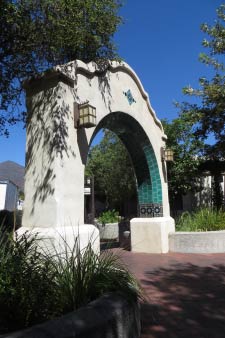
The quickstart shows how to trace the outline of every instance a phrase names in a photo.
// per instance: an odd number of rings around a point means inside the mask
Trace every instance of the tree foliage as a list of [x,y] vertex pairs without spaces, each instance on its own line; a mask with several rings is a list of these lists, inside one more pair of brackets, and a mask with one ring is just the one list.
[[184,102],[180,105],[180,113],[186,121],[190,121],[195,124],[195,136],[200,139],[207,141],[208,136],[213,135],[216,141],[212,145],[206,144],[205,149],[205,155],[211,158],[225,158],[225,78],[224,73],[225,67],[224,63],[225,45],[225,5],[221,5],[217,11],[217,19],[213,27],[205,23],[201,26],[201,30],[208,35],[208,39],[203,40],[203,46],[209,49],[209,54],[204,53],[200,54],[200,61],[208,66],[212,66],[214,70],[214,75],[210,81],[204,77],[200,78],[199,81],[200,89],[184,88],[184,93],[190,96],[194,96],[200,98],[200,104],[195,104]]
[[127,151],[122,143],[116,135],[105,129],[103,138],[99,144],[91,148],[86,168],[86,174],[95,176],[95,191],[97,196],[101,198],[106,202],[106,206],[110,209],[116,208],[121,209],[123,202],[130,199],[136,193],[136,186],[134,170],[129,157]]
[[167,147],[174,151],[174,162],[168,163],[167,167],[167,171],[169,192],[170,201],[172,208],[177,195],[178,196],[183,195],[190,191],[195,191],[200,187],[196,184],[196,180],[199,174],[198,169],[201,160],[200,156],[202,152],[203,144],[201,140],[196,139],[193,130],[193,126],[192,122],[188,122],[181,117],[175,119],[171,122],[165,119],[162,122],[165,132],[168,138],[167,141]]
[[116,57],[115,46],[112,40],[114,34],[122,20],[118,13],[121,4],[121,0],[0,0],[0,7],[1,18],[0,23],[0,133],[7,133],[7,125],[15,123],[24,119],[24,114],[21,107],[22,101],[22,83],[24,79],[55,65],[77,59],[87,62],[100,59],[111,59]]

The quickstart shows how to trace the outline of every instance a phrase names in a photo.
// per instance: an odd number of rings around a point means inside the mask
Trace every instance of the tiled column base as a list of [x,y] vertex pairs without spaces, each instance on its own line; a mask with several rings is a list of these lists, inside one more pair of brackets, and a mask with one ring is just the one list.
[[139,217],[144,218],[159,217],[163,217],[163,208],[162,204],[158,203],[147,203],[145,204],[139,204]]

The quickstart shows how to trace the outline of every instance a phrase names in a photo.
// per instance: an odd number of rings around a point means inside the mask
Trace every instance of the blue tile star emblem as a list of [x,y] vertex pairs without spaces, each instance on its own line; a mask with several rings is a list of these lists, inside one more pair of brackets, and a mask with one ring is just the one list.
[[134,99],[130,89],[128,90],[126,91],[128,92],[123,92],[125,96],[126,96],[129,103],[131,105],[135,102],[136,102]]

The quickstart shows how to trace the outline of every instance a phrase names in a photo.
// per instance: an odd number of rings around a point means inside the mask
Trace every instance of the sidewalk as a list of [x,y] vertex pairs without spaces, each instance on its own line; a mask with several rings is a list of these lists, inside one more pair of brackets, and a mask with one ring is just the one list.
[[146,302],[141,305],[142,331],[141,338],[225,338],[225,254],[207,254],[203,255],[197,254],[142,254],[125,251],[121,251],[120,254],[122,259],[139,280],[144,290],[146,298]]

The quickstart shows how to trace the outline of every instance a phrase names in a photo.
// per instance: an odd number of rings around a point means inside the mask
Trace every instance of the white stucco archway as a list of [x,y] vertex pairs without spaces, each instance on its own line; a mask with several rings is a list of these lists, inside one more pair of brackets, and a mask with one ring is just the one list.
[[[62,66],[59,66],[35,79],[26,83],[28,116],[27,133],[25,196],[23,223],[24,228],[50,229],[83,226],[84,220],[84,173],[85,163],[91,139],[100,126],[108,125],[109,129],[115,129],[124,142],[133,160],[138,183],[138,192],[141,216],[131,222],[133,249],[137,251],[152,252],[168,252],[168,232],[175,226],[169,214],[168,192],[166,179],[165,164],[161,158],[161,149],[165,147],[165,137],[162,126],[150,104],[148,97],[139,79],[133,70],[125,63],[109,62],[101,69],[94,63],[85,64],[78,60]],[[97,126],[89,129],[75,129],[74,124],[74,102],[82,103],[87,101],[96,108],[97,116]],[[153,210],[152,216],[160,217],[146,218],[145,208]],[[153,249],[148,249],[151,238],[153,242]]]

